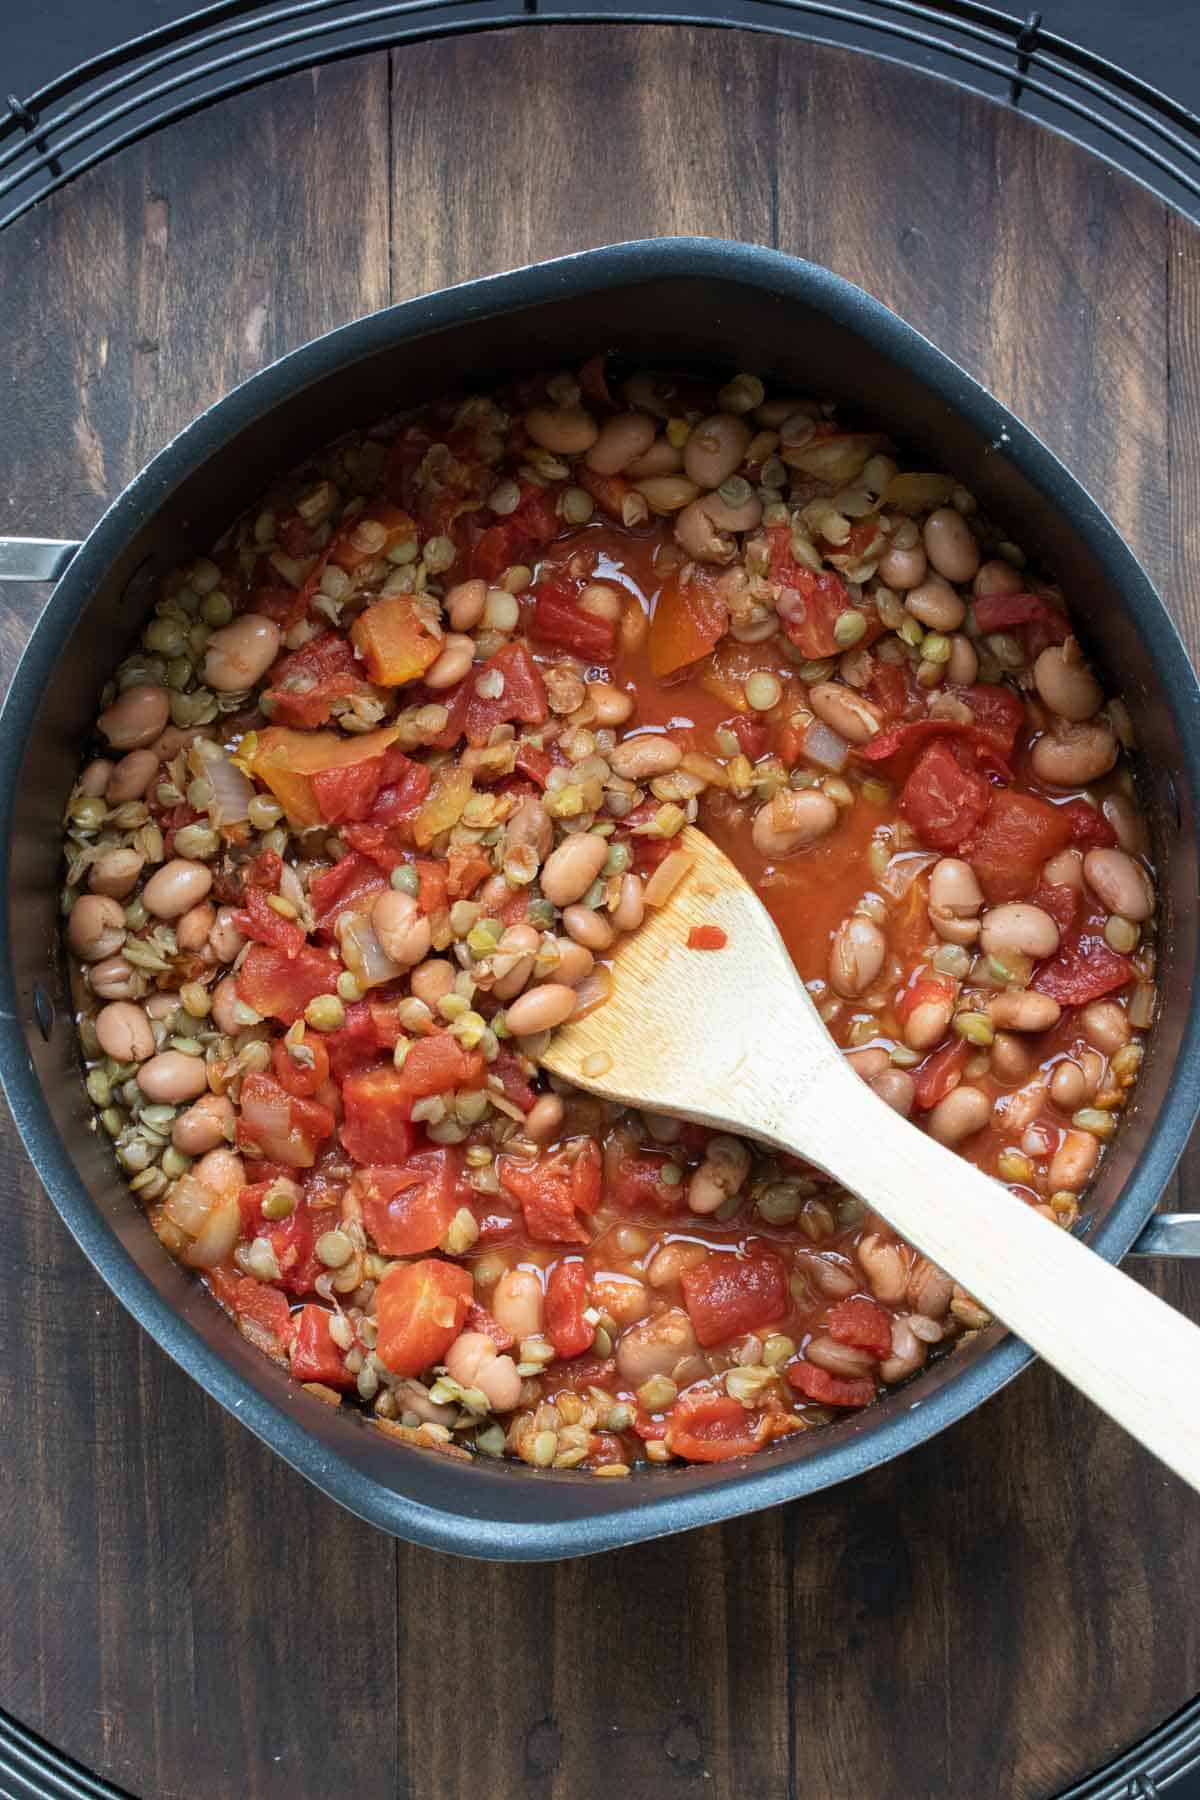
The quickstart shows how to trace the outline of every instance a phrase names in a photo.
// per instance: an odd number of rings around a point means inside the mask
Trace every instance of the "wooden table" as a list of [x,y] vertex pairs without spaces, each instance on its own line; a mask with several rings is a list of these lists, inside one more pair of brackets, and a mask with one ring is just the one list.
[[[0,1705],[116,1785],[151,1800],[341,1796],[351,1800],[860,1800],[1050,1796],[1158,1723],[1200,1689],[1200,1518],[1196,1500],[1041,1368],[940,1439],[857,1483],[736,1524],[581,1563],[527,1568],[473,1565],[393,1543],[333,1507],[201,1395],[127,1319],[69,1241],[8,1129],[0,1145],[4,1256],[0,1272]],[[1123,175],[1006,109],[869,58],[768,36],[680,27],[563,26],[459,37],[300,74],[201,114],[122,153],[19,222],[0,239],[0,309],[6,322],[0,530],[76,536],[170,434],[239,379],[310,336],[373,308],[465,277],[606,241],[678,231],[747,238],[808,256],[862,284],[939,342],[1039,431],[1112,513],[1200,646],[1194,527],[1200,498],[1200,251],[1195,230]],[[34,592],[9,588],[0,615],[6,669],[29,627]],[[1200,1267],[1147,1276],[1168,1299],[1200,1319]]]

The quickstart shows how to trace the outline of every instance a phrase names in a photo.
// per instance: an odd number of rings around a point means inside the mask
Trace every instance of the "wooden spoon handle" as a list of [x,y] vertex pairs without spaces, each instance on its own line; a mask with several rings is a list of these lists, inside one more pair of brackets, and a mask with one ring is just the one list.
[[976,1298],[1121,1426],[1198,1491],[1200,1482],[1200,1328],[959,1157],[893,1113],[850,1071],[832,1066],[803,1094],[796,1111],[794,1145],[868,1202],[893,1227],[965,1286]]

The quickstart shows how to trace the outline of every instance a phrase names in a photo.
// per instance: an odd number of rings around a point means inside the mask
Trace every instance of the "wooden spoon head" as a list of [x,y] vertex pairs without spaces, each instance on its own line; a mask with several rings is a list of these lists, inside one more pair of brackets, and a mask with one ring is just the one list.
[[[700,831],[689,826],[680,840],[693,865],[660,908],[648,909],[643,925],[621,942],[613,958],[613,991],[593,1012],[558,1029],[542,1061],[551,1071],[604,1098],[784,1143],[789,1122],[794,1136],[798,1098],[817,1071],[840,1063],[841,1057],[816,1013],[769,913],[732,862]],[[713,951],[688,946],[692,928],[715,926],[726,934],[725,946]]]

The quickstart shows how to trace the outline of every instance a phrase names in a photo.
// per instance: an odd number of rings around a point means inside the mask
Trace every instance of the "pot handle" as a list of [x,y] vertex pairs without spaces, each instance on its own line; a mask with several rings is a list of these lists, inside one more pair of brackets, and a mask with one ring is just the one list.
[[1148,1222],[1128,1253],[1135,1257],[1182,1258],[1189,1259],[1200,1258],[1200,1214],[1155,1214]]
[[81,545],[75,541],[0,536],[0,581],[53,582],[62,575]]

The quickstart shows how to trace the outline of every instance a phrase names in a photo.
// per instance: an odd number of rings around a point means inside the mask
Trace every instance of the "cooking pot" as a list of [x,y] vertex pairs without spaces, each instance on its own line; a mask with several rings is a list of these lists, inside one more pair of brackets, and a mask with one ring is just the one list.
[[[884,428],[928,466],[951,469],[1065,587],[1093,657],[1128,704],[1141,743],[1136,769],[1153,835],[1163,913],[1159,974],[1161,1006],[1134,1101],[1108,1151],[1082,1223],[1099,1255],[1120,1259],[1147,1223],[1200,1109],[1200,1003],[1196,1000],[1200,689],[1160,598],[1109,520],[1043,445],[957,366],[877,302],[827,271],[759,247],[679,238],[617,245],[480,281],[394,307],[330,333],[259,373],[200,416],[130,483],[81,547],[47,540],[0,540],[0,578],[60,579],[33,632],[0,714],[0,837],[7,855],[7,904],[0,919],[0,1075],[24,1143],[53,1202],[95,1268],[156,1341],[213,1396],[312,1481],[359,1516],[399,1536],[450,1552],[512,1560],[577,1556],[716,1521],[816,1491],[903,1453],[979,1405],[1027,1364],[1032,1352],[997,1326],[925,1371],[881,1404],[743,1462],[650,1468],[621,1483],[483,1458],[468,1463],[395,1444],[353,1410],[322,1407],[244,1340],[195,1279],[163,1252],[126,1187],[85,1093],[58,926],[60,820],[106,677],[136,639],[164,572],[205,548],[276,475],[345,430],[443,393],[614,349],[644,365],[759,372],[774,387],[825,394]],[[1138,1244],[1144,1253],[1200,1253],[1200,1218],[1157,1219]]]

